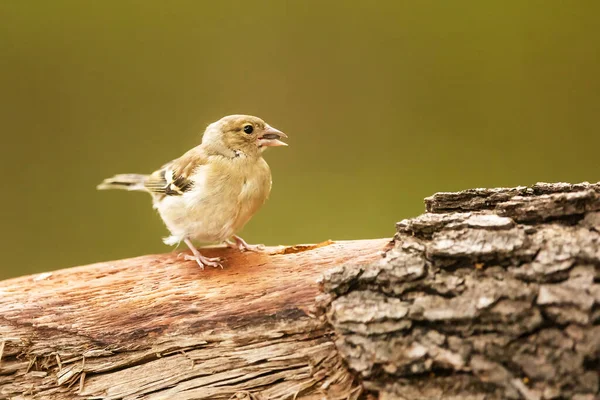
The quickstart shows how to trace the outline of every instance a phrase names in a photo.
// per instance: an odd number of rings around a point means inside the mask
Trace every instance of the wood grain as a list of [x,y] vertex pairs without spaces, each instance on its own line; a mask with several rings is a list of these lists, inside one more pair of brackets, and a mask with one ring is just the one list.
[[205,250],[206,255],[225,257],[224,269],[199,269],[195,263],[178,259],[175,254],[153,255],[62,270],[47,274],[28,276],[0,282],[0,341],[4,346],[0,369],[0,394],[7,396],[23,395],[51,399],[69,399],[81,397],[162,399],[228,398],[233,395],[254,392],[271,399],[285,398],[295,394],[306,397],[326,391],[331,398],[346,398],[360,389],[346,371],[330,337],[331,331],[324,319],[315,317],[312,309],[319,291],[317,280],[323,271],[334,265],[357,265],[371,262],[381,257],[381,251],[390,239],[343,242],[327,242],[321,245],[269,248],[267,253],[241,253],[235,250],[216,248]]

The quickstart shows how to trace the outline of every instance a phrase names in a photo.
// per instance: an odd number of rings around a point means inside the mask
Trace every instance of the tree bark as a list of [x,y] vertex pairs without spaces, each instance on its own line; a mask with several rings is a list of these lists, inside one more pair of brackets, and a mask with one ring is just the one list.
[[336,347],[353,372],[360,374],[365,388],[378,392],[381,399],[596,399],[599,393],[600,355],[600,191],[600,184],[539,184],[529,188],[470,190],[458,193],[439,193],[426,199],[427,214],[398,223],[393,246],[380,261],[364,266],[341,266],[328,272],[322,281],[327,297],[321,303],[336,331]]
[[178,260],[175,254],[157,255],[74,268],[0,282],[0,397],[55,399],[97,398],[116,399],[218,399],[241,398],[266,399],[343,399],[371,395],[384,399],[594,399],[600,392],[600,184],[577,184],[546,184],[508,189],[477,189],[456,193],[439,193],[426,200],[427,214],[399,222],[394,239],[323,243],[319,245],[269,248],[269,254],[243,253],[227,249],[207,249],[208,256],[225,256],[225,269],[200,270],[195,263]]

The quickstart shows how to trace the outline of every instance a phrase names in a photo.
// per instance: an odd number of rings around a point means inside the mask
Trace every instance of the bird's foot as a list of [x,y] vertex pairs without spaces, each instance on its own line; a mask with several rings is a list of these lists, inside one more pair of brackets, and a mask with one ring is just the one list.
[[215,267],[219,267],[223,269],[221,262],[221,258],[217,257],[212,258],[199,255],[191,255],[183,253],[179,253],[178,258],[182,256],[184,260],[189,261],[196,261],[202,270],[206,266]]
[[238,247],[240,251],[262,252],[265,250],[265,245],[261,244],[244,244],[246,245],[238,246]]
[[249,244],[243,239],[240,237],[234,234],[233,238],[234,242],[233,243],[228,241],[227,244],[229,247],[236,248],[241,251],[243,251],[261,252],[265,250],[265,246],[263,244],[259,244],[255,245]]
[[196,261],[199,266],[203,271],[205,266],[218,267],[223,268],[221,263],[221,259],[217,257],[213,258],[203,256],[196,248],[188,238],[185,238],[184,241],[190,249],[192,253],[192,255],[182,253],[184,260],[192,261]]

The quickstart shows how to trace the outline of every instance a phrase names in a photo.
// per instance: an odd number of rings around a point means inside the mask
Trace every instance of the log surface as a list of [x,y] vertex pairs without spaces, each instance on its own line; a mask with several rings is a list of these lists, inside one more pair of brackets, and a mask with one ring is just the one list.
[[323,318],[316,318],[311,312],[319,291],[317,280],[324,270],[341,263],[360,264],[377,259],[388,240],[383,239],[270,249],[270,254],[242,253],[227,249],[208,249],[206,255],[225,257],[224,269],[199,269],[195,263],[178,259],[175,254],[155,255],[68,269],[0,282],[0,343],[3,347],[0,364],[0,398],[18,395],[44,399],[104,398],[111,399],[224,399],[252,392],[269,399],[298,398],[321,398],[324,394],[332,398],[345,398],[358,394],[361,389],[344,367],[331,338],[331,328]]

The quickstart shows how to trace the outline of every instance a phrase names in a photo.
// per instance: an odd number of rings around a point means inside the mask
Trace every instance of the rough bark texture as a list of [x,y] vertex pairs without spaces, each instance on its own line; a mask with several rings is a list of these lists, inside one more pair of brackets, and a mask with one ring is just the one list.
[[426,199],[427,214],[399,222],[394,242],[383,259],[366,265],[344,265],[328,271],[322,281],[323,291],[320,302],[336,332],[336,346],[351,369],[362,378],[364,387],[378,393],[381,399],[596,399],[599,393],[600,358],[600,184],[546,184],[508,189],[478,189],[455,193],[439,193]]
[[215,249],[206,254],[226,256],[225,269],[201,271],[193,262],[179,261],[173,253],[92,265],[0,282],[0,398],[74,399],[79,398],[128,399],[356,399],[364,389],[381,399],[559,399],[594,400],[600,391],[600,184],[577,184],[546,184],[508,189],[478,189],[455,193],[439,193],[425,200],[428,213],[398,223],[394,240],[355,241],[272,249],[270,255]]
[[241,253],[224,249],[206,250],[208,256],[225,256],[225,268],[200,270],[194,262],[183,261],[172,254],[142,257],[75,268],[0,282],[0,398],[72,399],[79,398],[128,399],[227,399],[231,398],[286,399],[356,398],[362,388],[344,366],[331,337],[332,331],[325,318],[315,318],[310,311],[319,290],[317,280],[324,270],[340,263],[366,263],[381,257],[380,252],[389,240],[383,239],[270,249],[272,254]]

